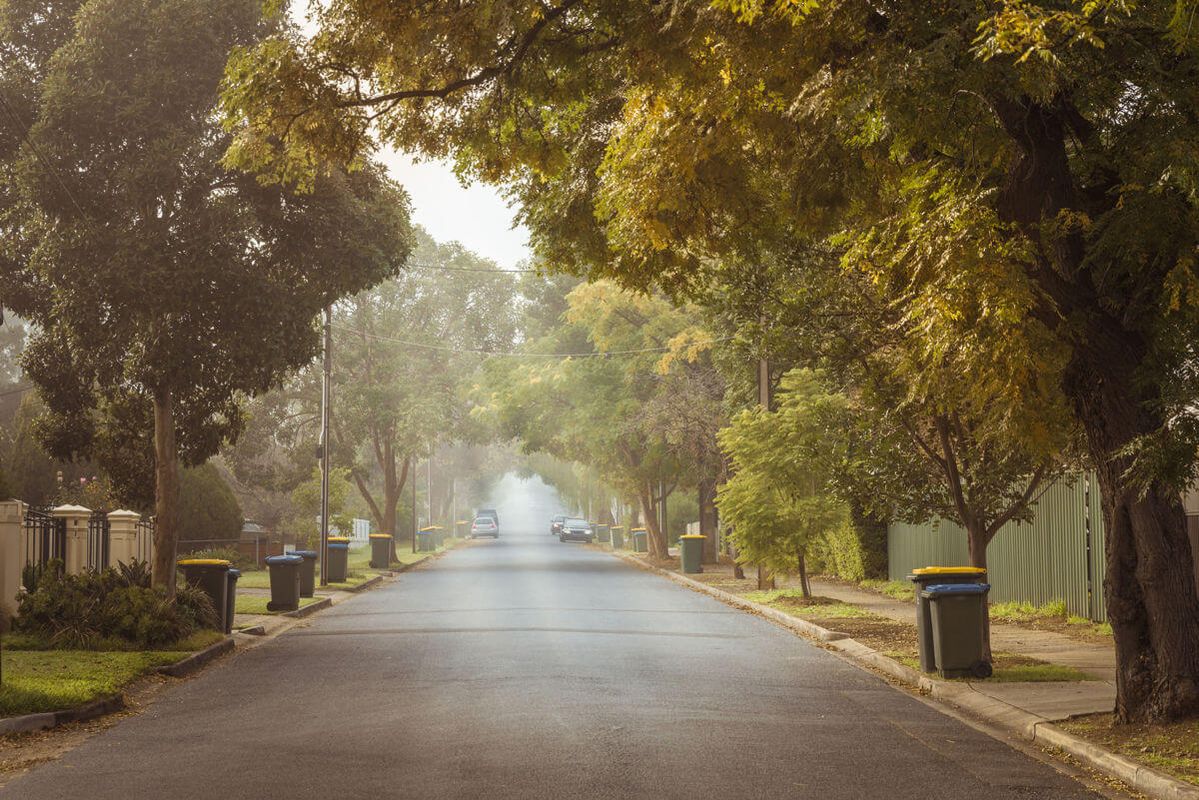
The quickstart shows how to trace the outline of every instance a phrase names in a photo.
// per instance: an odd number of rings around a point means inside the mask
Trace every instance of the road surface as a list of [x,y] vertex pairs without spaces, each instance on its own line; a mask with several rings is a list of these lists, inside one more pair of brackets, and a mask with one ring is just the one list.
[[2,795],[22,800],[190,798],[635,798],[709,800],[751,798],[1023,800],[1093,798],[1081,784],[777,627],[584,546],[532,534],[477,543],[312,618],[310,622],[167,691],[143,713],[121,721],[60,758],[8,783]]

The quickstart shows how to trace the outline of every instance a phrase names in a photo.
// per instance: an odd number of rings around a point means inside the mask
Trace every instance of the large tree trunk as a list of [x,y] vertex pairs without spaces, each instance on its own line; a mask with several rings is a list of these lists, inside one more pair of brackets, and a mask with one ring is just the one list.
[[176,567],[179,520],[179,476],[177,446],[174,419],[173,399],[170,389],[160,388],[154,393],[154,441],[156,477],[155,500],[154,554],[152,569],[153,585],[165,588],[169,595],[174,596],[176,581]]
[[657,507],[651,486],[647,484],[641,488],[639,499],[644,519],[644,525],[646,529],[648,553],[650,557],[659,560],[667,560],[669,557],[665,534],[661,529]]
[[[987,558],[987,547],[990,539],[985,525],[977,520],[969,520],[967,526],[968,550],[970,562],[970,566],[984,569],[988,569]],[[983,624],[983,658],[989,663],[993,661],[990,630],[989,609],[984,609]]]
[[1071,369],[1068,391],[1075,400],[1096,468],[1106,533],[1106,570],[1104,590],[1116,646],[1117,668],[1116,720],[1121,723],[1158,722],[1199,714],[1199,598],[1196,594],[1193,556],[1186,530],[1185,517],[1178,490],[1159,481],[1151,483],[1142,493],[1127,476],[1133,463],[1125,448],[1139,436],[1158,430],[1162,424],[1143,399],[1138,403],[1130,368],[1125,379],[1117,372],[1122,359],[1109,353],[1103,356],[1103,366],[1093,363]]
[[718,552],[717,511],[715,504],[716,488],[715,480],[709,479],[699,481],[698,491],[699,530],[705,539],[703,544],[702,563],[707,564],[717,563]]
[[[1199,606],[1181,502],[1176,489],[1157,479],[1140,488],[1129,475],[1132,462],[1127,449],[1144,436],[1160,435],[1166,421],[1159,415],[1161,388],[1143,378],[1140,369],[1151,361],[1150,345],[1135,327],[1139,320],[1096,292],[1089,265],[1083,234],[1072,229],[1043,248],[1047,261],[1031,266],[1029,275],[1053,300],[1056,308],[1037,311],[1049,326],[1070,320],[1066,334],[1075,349],[1062,386],[1083,428],[1101,489],[1107,540],[1105,594],[1116,646],[1117,666],[1117,722],[1161,722],[1199,713]],[[1073,147],[1088,145],[1095,132],[1064,94],[1047,105],[1027,97],[1015,98],[995,92],[990,95],[992,107],[1020,152],[1011,169],[998,207],[1002,219],[1022,225],[1032,241],[1043,241],[1043,222],[1082,208],[1068,155],[1067,138]],[[1092,219],[1117,200],[1117,191],[1088,192]],[[1140,302],[1139,287],[1129,286],[1124,293]],[[1144,266],[1150,281],[1157,280],[1150,265]]]

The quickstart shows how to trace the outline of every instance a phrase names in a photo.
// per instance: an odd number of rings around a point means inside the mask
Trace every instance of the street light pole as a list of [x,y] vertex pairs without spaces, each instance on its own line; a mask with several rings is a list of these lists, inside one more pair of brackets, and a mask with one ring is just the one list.
[[417,547],[418,517],[417,504],[417,491],[416,487],[417,477],[416,473],[417,469],[417,458],[413,454],[410,473],[410,477],[412,500],[412,552],[417,553]]
[[329,440],[331,377],[331,306],[326,306],[324,314],[323,347],[323,367],[321,421],[321,497],[320,520],[320,586],[327,586],[327,571],[329,524],[330,454]]

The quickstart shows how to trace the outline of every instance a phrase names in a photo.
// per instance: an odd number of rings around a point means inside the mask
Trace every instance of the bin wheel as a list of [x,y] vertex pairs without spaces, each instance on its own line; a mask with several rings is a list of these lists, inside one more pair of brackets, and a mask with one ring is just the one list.
[[974,676],[978,678],[988,678],[992,676],[993,672],[992,664],[987,661],[978,661],[971,667],[971,671]]

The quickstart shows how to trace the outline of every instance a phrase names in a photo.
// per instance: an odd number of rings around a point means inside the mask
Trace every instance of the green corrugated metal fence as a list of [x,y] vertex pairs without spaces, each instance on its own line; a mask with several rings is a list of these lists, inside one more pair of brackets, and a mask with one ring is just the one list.
[[[1033,523],[1009,523],[996,535],[987,551],[992,601],[1019,601],[1040,604],[1059,599],[1064,600],[1070,613],[1102,622],[1107,617],[1101,592],[1104,560],[1102,517],[1093,478],[1082,476],[1052,485],[1038,499]],[[888,529],[889,574],[893,580],[902,580],[915,567],[969,564],[965,530],[949,521],[937,521],[922,524],[894,523]]]

